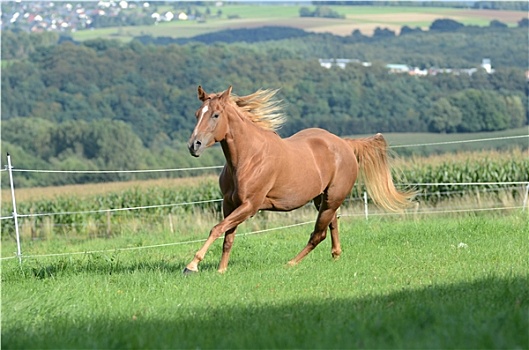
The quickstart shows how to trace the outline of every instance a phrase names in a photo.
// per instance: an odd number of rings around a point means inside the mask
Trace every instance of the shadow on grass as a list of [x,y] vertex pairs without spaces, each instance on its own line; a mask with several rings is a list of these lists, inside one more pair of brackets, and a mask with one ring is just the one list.
[[174,310],[146,317],[91,317],[87,315],[58,315],[34,327],[26,327],[11,323],[2,329],[2,348],[207,348],[441,348],[525,348],[529,345],[528,332],[528,279],[520,277],[504,278],[491,277],[471,282],[395,292],[387,295],[345,299],[328,298],[322,299],[304,299],[276,304],[272,302],[241,305],[207,306],[207,297],[200,308],[180,308],[174,303]]
[[[185,261],[181,258],[157,259],[147,260],[143,259],[133,262],[128,261],[122,262],[119,255],[95,253],[89,253],[80,258],[62,258],[50,264],[43,264],[35,260],[25,266],[25,271],[30,271],[30,275],[38,279],[59,278],[68,278],[73,274],[87,273],[103,275],[122,274],[137,272],[160,272],[174,274],[181,274],[192,256],[187,256]],[[219,263],[215,254],[210,254],[212,257],[200,263],[200,272],[217,271]],[[248,264],[244,258],[230,260],[230,268],[236,267],[241,264]],[[221,254],[217,254],[219,259]]]
[[123,274],[141,271],[151,272],[158,271],[173,273],[182,272],[185,266],[183,262],[177,263],[173,263],[165,261],[160,261],[142,262],[122,264],[118,261],[109,260],[103,263],[100,262],[94,263],[92,257],[86,261],[76,262],[62,261],[47,265],[31,267],[32,275],[38,279],[56,278],[65,275],[66,279],[72,272],[75,274],[85,272],[107,275],[118,274]]

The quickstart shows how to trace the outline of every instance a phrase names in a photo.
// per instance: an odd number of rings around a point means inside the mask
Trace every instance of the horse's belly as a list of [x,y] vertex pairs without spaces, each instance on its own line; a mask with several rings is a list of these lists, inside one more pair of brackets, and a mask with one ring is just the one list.
[[311,181],[307,179],[306,174],[303,175],[296,175],[297,181],[289,181],[289,184],[275,186],[267,195],[261,209],[265,210],[284,211],[288,211],[296,209],[303,206],[322,193],[324,189],[318,178]]
[[279,211],[291,211],[299,208],[303,206],[309,202],[312,198],[308,200],[298,200],[295,198],[287,199],[289,198],[274,199],[266,198],[260,210]]

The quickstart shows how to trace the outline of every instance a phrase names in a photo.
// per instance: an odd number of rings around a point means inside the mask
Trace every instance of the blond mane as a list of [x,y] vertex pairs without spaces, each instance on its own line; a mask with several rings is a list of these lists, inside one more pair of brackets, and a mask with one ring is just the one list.
[[277,89],[260,89],[254,93],[246,96],[241,96],[231,95],[232,99],[237,105],[239,107],[245,111],[249,119],[255,124],[264,129],[274,131],[278,130],[285,122],[286,120],[282,110],[282,101],[274,99],[274,97],[278,91]]

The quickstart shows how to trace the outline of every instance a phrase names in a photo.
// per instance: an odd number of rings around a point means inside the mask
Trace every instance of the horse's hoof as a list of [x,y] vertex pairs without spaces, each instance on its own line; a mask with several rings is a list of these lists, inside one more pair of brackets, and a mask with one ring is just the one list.
[[199,271],[195,271],[188,269],[187,267],[183,270],[183,274],[186,276],[194,274],[198,272]]

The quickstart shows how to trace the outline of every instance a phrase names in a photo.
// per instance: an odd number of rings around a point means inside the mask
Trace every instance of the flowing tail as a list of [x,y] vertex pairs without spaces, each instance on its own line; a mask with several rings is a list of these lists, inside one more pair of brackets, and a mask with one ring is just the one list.
[[359,164],[359,178],[365,185],[369,195],[377,205],[389,211],[395,212],[399,212],[406,208],[410,207],[411,201],[415,195],[415,191],[399,191],[394,184],[388,159],[387,148],[387,144],[382,134],[379,133],[374,136],[360,139],[345,139],[353,149]]

